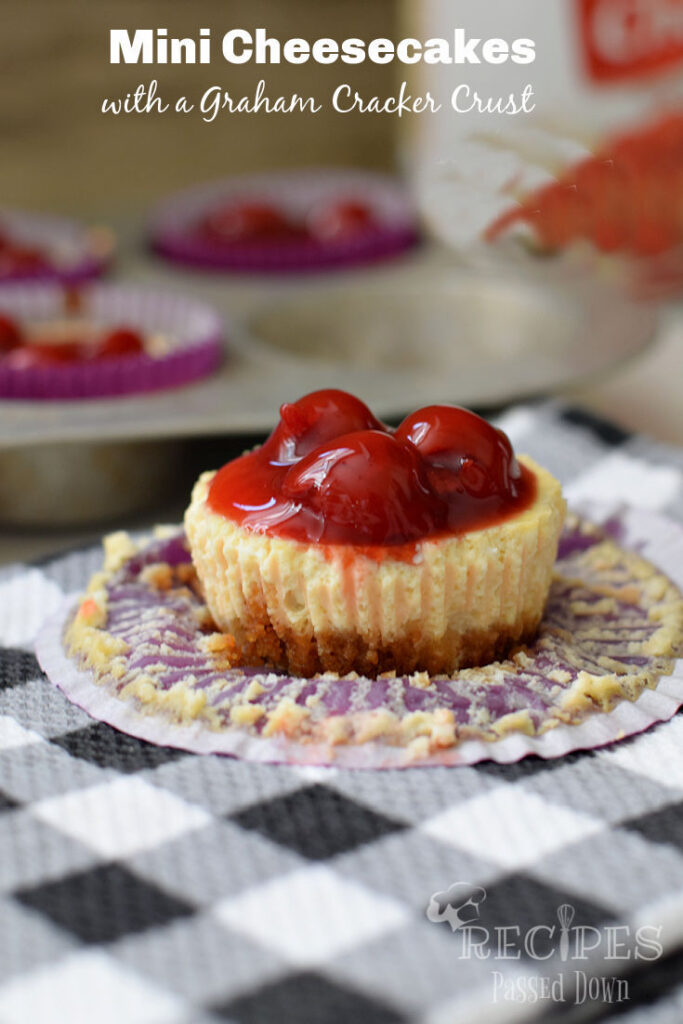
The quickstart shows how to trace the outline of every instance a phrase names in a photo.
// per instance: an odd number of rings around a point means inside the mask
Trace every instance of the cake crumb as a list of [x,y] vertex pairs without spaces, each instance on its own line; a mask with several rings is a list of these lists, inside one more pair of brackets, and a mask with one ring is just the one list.
[[336,715],[324,720],[321,724],[321,730],[324,740],[331,745],[340,745],[348,743],[352,734],[352,729],[351,724],[346,716],[342,715]]
[[360,743],[365,743],[392,733],[396,725],[396,716],[387,709],[378,709],[358,716],[355,731],[355,740]]
[[171,590],[173,586],[173,571],[170,565],[166,563],[155,563],[147,566],[140,572],[140,580],[145,584],[159,591],[163,592]]
[[156,524],[152,530],[152,534],[155,539],[163,540],[170,539],[178,535],[179,529],[178,525],[168,524]]
[[406,748],[407,760],[412,761],[422,760],[428,757],[431,751],[429,741],[427,737],[418,737],[410,742]]
[[246,688],[245,695],[246,700],[250,702],[254,700],[265,692],[265,688],[257,679],[253,679]]
[[116,572],[131,558],[135,555],[138,549],[135,543],[126,531],[116,531],[106,536],[103,541],[104,553],[104,571],[109,572]]
[[400,722],[399,733],[403,742],[409,743],[417,737],[426,737],[429,743],[430,749],[441,748],[453,746],[456,740],[456,724],[452,710],[445,708],[438,708],[434,711],[415,711],[405,716]]
[[157,687],[153,679],[148,675],[140,674],[123,688],[120,696],[127,697],[135,697],[141,704],[162,710],[179,722],[195,720],[206,709],[207,697],[205,691],[193,690],[181,681],[173,685],[167,690],[163,690]]
[[291,697],[283,697],[274,710],[269,713],[267,722],[263,730],[263,735],[267,737],[281,732],[288,737],[294,737],[309,714],[308,710],[304,707],[295,703]]
[[233,651],[236,647],[236,643],[232,634],[226,633],[213,633],[205,638],[204,643],[207,650],[212,653],[220,653]]
[[566,684],[570,682],[572,677],[571,673],[563,669],[554,669],[548,673],[548,678],[559,684]]
[[66,635],[66,640],[70,653],[81,652],[86,665],[97,670],[108,671],[110,663],[116,656],[128,653],[130,647],[123,639],[105,631],[100,628],[87,625],[79,620],[77,615]]
[[197,576],[195,566],[191,563],[181,563],[176,568],[176,576],[180,582],[192,588],[197,584]]
[[528,709],[524,709],[519,711],[510,713],[503,716],[497,721],[491,724],[491,728],[496,735],[500,736],[513,731],[522,733],[526,735],[532,736],[536,733],[536,729],[530,713]]
[[261,704],[246,704],[242,705],[236,705],[231,708],[230,713],[230,718],[234,725],[252,725],[266,714],[265,709]]
[[203,645],[206,651],[210,654],[217,664],[220,670],[228,670],[239,665],[241,661],[241,655],[234,638],[232,634],[215,632],[206,636],[203,640]]
[[98,629],[103,627],[106,623],[107,617],[107,596],[106,591],[102,590],[87,596],[82,602],[78,610],[76,618],[83,625]]
[[454,715],[451,709],[439,708],[434,713],[434,719],[432,729],[430,735],[430,744],[432,748],[448,748],[453,746],[456,741],[456,725]]
[[615,699],[624,695],[618,675],[612,674],[597,676],[586,671],[581,671],[570,688],[565,695],[562,702],[562,708],[569,711],[578,711],[598,705],[604,712],[610,710]]

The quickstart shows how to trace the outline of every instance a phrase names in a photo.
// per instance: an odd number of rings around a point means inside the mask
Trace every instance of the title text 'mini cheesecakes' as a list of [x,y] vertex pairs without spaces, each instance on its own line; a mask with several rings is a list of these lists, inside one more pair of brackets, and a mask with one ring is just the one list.
[[558,481],[527,457],[516,458],[507,437],[475,414],[453,406],[429,406],[410,415],[394,432],[381,423],[359,399],[340,391],[326,389],[282,407],[280,421],[264,445],[199,478],[184,520],[192,556],[207,605],[218,627],[234,636],[244,663],[269,666],[303,676],[326,672],[365,674],[427,672],[434,675],[493,661],[534,637],[546,604],[565,508]]

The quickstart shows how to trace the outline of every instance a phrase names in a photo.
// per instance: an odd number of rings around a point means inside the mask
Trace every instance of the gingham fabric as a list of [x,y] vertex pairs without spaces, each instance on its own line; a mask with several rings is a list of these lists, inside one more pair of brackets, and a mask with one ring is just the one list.
[[[234,1021],[238,1024],[366,1024],[601,1019],[618,1014],[629,1024],[683,1020],[683,875],[683,715],[608,749],[546,762],[533,758],[515,765],[372,772],[259,765],[154,747],[93,721],[67,701],[41,674],[31,648],[43,619],[99,565],[100,552],[88,549],[33,565],[0,569],[0,1023],[5,1024]],[[619,497],[683,520],[683,452],[633,437],[576,410],[552,405],[515,409],[502,420],[518,451],[527,451],[563,479],[569,499]],[[578,934],[597,947],[579,959]]]

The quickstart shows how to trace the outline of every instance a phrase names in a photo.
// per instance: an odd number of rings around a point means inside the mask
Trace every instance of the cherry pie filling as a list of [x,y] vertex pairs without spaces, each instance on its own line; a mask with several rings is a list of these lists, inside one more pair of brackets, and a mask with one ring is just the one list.
[[45,367],[82,362],[104,361],[128,356],[144,354],[145,350],[144,342],[140,333],[126,326],[116,327],[97,332],[88,327],[75,324],[72,333],[58,332],[52,337],[45,331],[34,337],[12,318],[0,313],[0,365],[18,369]]
[[47,254],[37,246],[17,241],[2,229],[0,229],[0,278],[20,274],[34,274],[49,269],[52,264]]
[[461,533],[497,524],[531,506],[536,495],[536,476],[517,462],[507,436],[473,413],[455,406],[431,405],[408,416],[395,431],[378,421],[362,401],[340,390],[323,390],[281,407],[280,421],[264,445],[225,465],[212,480],[207,498],[210,509],[251,531],[268,533],[302,542],[394,549],[413,546],[423,539]]
[[251,200],[231,201],[209,212],[199,224],[199,234],[209,242],[221,245],[252,243],[284,243],[305,241],[322,243],[348,240],[372,229],[376,222],[373,212],[369,206],[361,201],[348,199],[318,204],[303,216],[296,216],[268,202]]

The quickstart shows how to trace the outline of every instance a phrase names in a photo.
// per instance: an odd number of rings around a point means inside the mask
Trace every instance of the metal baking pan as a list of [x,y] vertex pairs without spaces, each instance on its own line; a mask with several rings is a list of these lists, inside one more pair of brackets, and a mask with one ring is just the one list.
[[[332,285],[262,291],[228,326],[229,349],[220,370],[210,378],[186,387],[142,396],[75,402],[0,401],[0,446],[6,448],[60,441],[101,442],[264,431],[271,428],[279,405],[316,388],[333,386],[352,390],[369,403],[377,414],[390,417],[425,403],[448,401],[475,407],[491,407],[576,386],[638,354],[655,336],[657,321],[654,309],[629,298],[623,291],[604,282],[579,279],[560,284],[524,278],[479,275],[428,263],[403,267],[390,274],[352,276]],[[240,287],[180,275],[176,285],[212,301],[229,313]]]
[[188,438],[265,432],[272,428],[280,404],[319,387],[347,388],[366,400],[378,415],[391,419],[423,404],[445,401],[483,408],[565,389],[603,373],[640,352],[654,338],[657,320],[653,309],[629,299],[614,285],[584,279],[562,282],[464,272],[434,255],[374,271],[340,275],[334,284],[281,285],[252,278],[230,283],[209,276],[165,270],[147,259],[128,266],[126,275],[141,283],[163,285],[212,302],[228,319],[226,358],[218,372],[208,379],[177,389],[130,397],[69,402],[0,401],[0,522],[52,526],[116,520],[140,510],[178,488],[179,443]]

